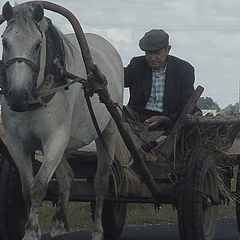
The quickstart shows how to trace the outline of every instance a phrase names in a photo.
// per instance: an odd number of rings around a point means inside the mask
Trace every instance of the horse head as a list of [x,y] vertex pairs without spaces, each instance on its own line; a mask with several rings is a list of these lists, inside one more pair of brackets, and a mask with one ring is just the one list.
[[45,33],[47,26],[47,22],[44,16],[44,12],[43,8],[40,4],[28,5],[24,5],[13,7],[7,2],[3,7],[2,11],[4,19],[7,20],[7,26],[2,36],[3,54],[2,58],[1,75],[2,80],[1,87],[7,102],[11,109],[11,110],[19,112],[26,111],[28,107],[29,100],[33,98],[34,92],[38,85],[43,81],[46,58],[46,38]]

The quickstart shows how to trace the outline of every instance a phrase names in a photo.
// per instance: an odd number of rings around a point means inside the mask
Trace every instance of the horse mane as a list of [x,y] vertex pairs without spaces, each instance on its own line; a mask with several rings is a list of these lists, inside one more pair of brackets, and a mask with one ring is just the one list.
[[[59,36],[63,41],[65,44],[64,43],[65,57],[68,59],[70,57],[74,58],[76,51],[76,46],[73,45],[68,38],[64,35],[62,31],[60,31],[54,24],[53,26],[56,30]],[[70,51],[66,51],[67,50],[68,50]],[[69,53],[70,52],[70,55]]]

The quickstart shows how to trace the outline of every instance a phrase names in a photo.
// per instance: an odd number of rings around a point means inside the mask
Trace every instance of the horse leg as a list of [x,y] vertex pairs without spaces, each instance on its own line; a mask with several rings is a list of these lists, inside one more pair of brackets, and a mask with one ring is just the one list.
[[[24,160],[26,161],[20,161],[20,155],[18,155],[18,163],[15,163],[18,169],[20,177],[22,188],[22,193],[25,204],[26,210],[27,208],[27,212],[28,216],[30,214],[31,202],[31,187],[33,180],[33,176],[32,159],[30,153],[28,156],[24,156]],[[26,160],[27,158],[27,162]]]
[[[31,154],[26,152],[24,149],[24,147],[20,141],[14,137],[10,136],[12,135],[7,134],[6,137],[7,144],[8,150],[16,165],[19,172],[22,188],[22,193],[28,215],[29,217],[31,206],[31,190],[33,179],[33,170]],[[37,234],[40,235],[40,231],[37,231]]]
[[113,120],[111,119],[106,128],[103,132],[102,135],[107,146],[107,150],[100,139],[96,139],[97,152],[98,162],[97,171],[95,176],[94,185],[95,194],[96,198],[95,204],[94,224],[92,232],[92,240],[103,240],[102,214],[104,199],[105,195],[108,189],[109,181],[109,169],[112,163],[112,159],[114,158],[115,146],[116,126]]
[[[39,209],[44,198],[48,187],[48,184],[50,180],[61,160],[65,149],[67,144],[67,139],[62,137],[68,135],[59,128],[57,133],[44,144],[43,145],[44,160],[38,172],[33,181],[31,189],[31,207],[29,217],[25,229],[25,235],[23,240],[40,240],[41,236],[39,235],[40,229],[38,218],[39,213]],[[52,141],[52,139],[56,139],[56,141]]]
[[55,174],[59,187],[59,193],[58,197],[57,208],[55,213],[52,219],[53,223],[53,227],[51,231],[51,238],[53,238],[62,235],[68,231],[69,231],[69,228],[67,220],[66,211],[70,195],[70,191],[71,185],[73,178],[73,172],[66,158],[65,159],[64,155],[60,163],[55,172]]

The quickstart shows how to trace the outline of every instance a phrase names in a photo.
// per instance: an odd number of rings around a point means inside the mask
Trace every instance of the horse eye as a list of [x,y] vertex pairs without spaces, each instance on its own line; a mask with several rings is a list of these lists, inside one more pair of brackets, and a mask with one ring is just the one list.
[[36,41],[35,46],[36,49],[38,49],[42,46],[42,42],[43,41],[40,40]]
[[5,48],[7,45],[7,40],[6,39],[2,39],[2,44]]

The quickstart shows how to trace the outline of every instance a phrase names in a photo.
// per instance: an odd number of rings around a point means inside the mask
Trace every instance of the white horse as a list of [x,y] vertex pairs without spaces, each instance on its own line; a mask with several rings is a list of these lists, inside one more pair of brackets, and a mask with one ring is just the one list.
[[[97,149],[98,165],[94,183],[96,198],[94,225],[92,231],[92,240],[103,240],[103,231],[101,219],[104,197],[108,187],[109,169],[114,155],[115,145],[116,126],[104,105],[100,104],[97,95],[90,98],[101,130],[108,149],[108,153],[97,135],[92,123],[81,85],[77,83],[70,86],[68,90],[62,90],[44,100],[44,105],[29,104],[32,100],[36,89],[49,84],[49,79],[54,78],[53,85],[62,85],[68,81],[61,74],[65,67],[67,71],[86,79],[85,69],[76,38],[74,34],[65,36],[51,24],[50,20],[44,17],[44,11],[41,5],[30,6],[24,5],[13,8],[7,2],[2,9],[4,19],[7,20],[7,26],[2,36],[3,50],[2,88],[5,97],[2,106],[2,119],[6,134],[6,142],[8,149],[18,168],[22,184],[22,190],[29,215],[25,228],[24,240],[40,240],[41,234],[38,219],[39,208],[45,196],[48,184],[55,171],[60,188],[60,193],[56,212],[53,218],[53,229],[51,233],[53,238],[65,232],[63,217],[67,206],[70,193],[70,186],[72,178],[72,172],[64,156],[64,151],[80,148],[95,140]],[[95,34],[85,34],[93,58],[93,62],[97,64],[109,81],[108,88],[113,100],[121,105],[123,94],[123,68],[121,60],[117,52],[106,40]],[[39,172],[33,178],[31,156],[37,148],[43,151],[44,159]]]

